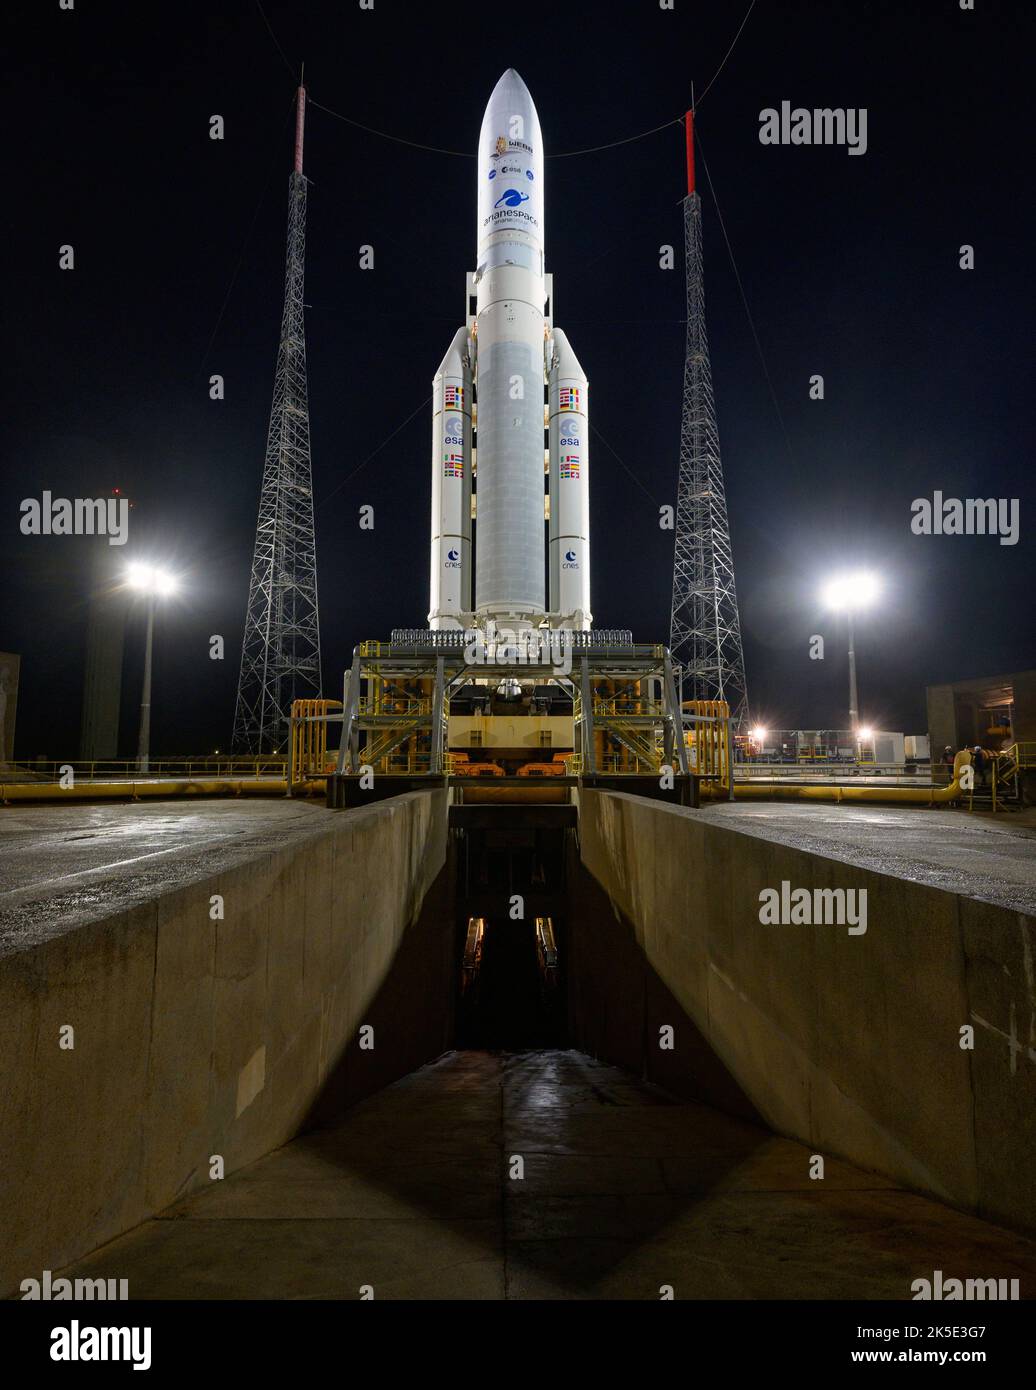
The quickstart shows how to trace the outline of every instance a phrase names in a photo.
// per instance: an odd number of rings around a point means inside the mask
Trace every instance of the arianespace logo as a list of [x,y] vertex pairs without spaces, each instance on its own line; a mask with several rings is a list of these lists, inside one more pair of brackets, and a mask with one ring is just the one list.
[[495,208],[500,208],[502,205],[511,208],[519,207],[523,203],[529,200],[530,195],[522,193],[519,189],[509,188],[500,197],[494,205]]
[[513,204],[501,208],[498,203],[496,210],[489,213],[483,220],[483,229],[487,229],[498,223],[512,225],[525,223],[531,231],[538,234],[539,226],[537,218],[527,211]]
[[447,558],[445,564],[445,568],[460,568],[460,553],[455,549],[450,549],[447,554]]
[[565,558],[562,567],[564,569],[578,569],[579,565],[577,559],[576,552],[572,550],[565,551]]

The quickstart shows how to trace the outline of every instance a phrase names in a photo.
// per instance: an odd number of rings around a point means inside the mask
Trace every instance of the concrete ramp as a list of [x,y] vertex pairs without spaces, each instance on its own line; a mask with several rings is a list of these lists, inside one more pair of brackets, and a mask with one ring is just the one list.
[[[1031,877],[997,878],[998,901],[986,901],[918,869],[916,881],[904,877],[902,856],[888,855],[897,872],[882,871],[872,854],[841,850],[799,825],[798,834],[740,829],[736,814],[691,811],[626,795],[583,790],[580,795],[580,851],[583,862],[612,905],[580,925],[575,949],[584,979],[632,942],[625,1000],[610,988],[610,1014],[584,1003],[575,1029],[578,1045],[609,1058],[620,1044],[650,1078],[674,1064],[659,1046],[660,1028],[676,1026],[675,1050],[711,1050],[718,1064],[711,1080],[701,1071],[701,1098],[739,1114],[746,1103],[774,1130],[970,1212],[1025,1230],[1036,1228],[1036,1166],[1032,1161],[1033,1117],[1036,1112],[1036,921],[1026,909]],[[851,934],[846,925],[761,922],[761,893],[794,889],[866,891],[866,932]],[[672,1014],[676,1003],[686,1016],[685,1027]]]
[[[76,863],[76,835],[65,850],[53,843],[49,872],[20,875],[0,954],[0,1119],[3,1240],[0,1245],[0,1292],[11,1294],[21,1280],[67,1264],[192,1192],[211,1186],[215,1162],[228,1174],[293,1138],[330,1095],[338,1105],[398,1077],[448,1045],[450,942],[411,961],[410,992],[423,987],[431,1008],[415,1008],[409,1029],[376,1030],[366,1088],[349,1073],[350,1054],[420,912],[447,855],[445,792],[416,793],[343,815],[284,802],[219,807],[214,830],[212,808],[105,808],[104,827],[81,817],[77,836],[95,842],[87,868]],[[155,816],[178,822],[163,843]],[[156,842],[169,852],[149,880]],[[185,829],[196,816],[195,853]],[[17,858],[18,825],[8,826]],[[46,816],[47,807],[18,817]]]

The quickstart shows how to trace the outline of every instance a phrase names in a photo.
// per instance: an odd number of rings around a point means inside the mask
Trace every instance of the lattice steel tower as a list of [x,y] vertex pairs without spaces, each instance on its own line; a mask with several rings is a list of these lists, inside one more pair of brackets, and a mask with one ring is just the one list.
[[306,92],[300,85],[297,97],[295,160],[290,182],[285,296],[250,583],[233,736],[234,751],[257,753],[284,751],[287,747],[291,701],[295,698],[320,694],[321,676],[314,520],[303,305],[307,184],[302,168]]
[[674,663],[683,670],[683,699],[727,700],[735,726],[743,726],[749,718],[745,672],[704,308],[701,201],[695,189],[693,112],[686,113],[688,194],[684,201],[687,319],[670,643]]

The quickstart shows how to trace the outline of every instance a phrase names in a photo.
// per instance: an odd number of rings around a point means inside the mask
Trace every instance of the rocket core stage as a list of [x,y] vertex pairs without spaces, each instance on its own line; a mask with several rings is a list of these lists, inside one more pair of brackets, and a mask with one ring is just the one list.
[[[588,381],[565,336],[552,322],[552,278],[544,269],[544,160],[540,124],[532,98],[521,77],[510,68],[496,84],[483,117],[477,156],[478,202],[476,271],[467,275],[467,323],[458,329],[433,381],[432,518],[429,625],[433,629],[466,628],[493,622],[502,627],[590,629],[589,554]],[[475,531],[472,536],[472,482],[477,497]]]

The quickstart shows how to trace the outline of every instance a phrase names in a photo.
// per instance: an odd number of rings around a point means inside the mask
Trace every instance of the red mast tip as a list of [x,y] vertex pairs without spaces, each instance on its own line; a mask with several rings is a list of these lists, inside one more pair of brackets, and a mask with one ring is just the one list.
[[295,145],[295,156],[294,167],[296,173],[301,174],[303,170],[303,152],[306,94],[305,86],[299,86],[297,96],[296,130]]
[[685,121],[687,162],[687,186],[688,197],[695,192],[694,130],[693,125],[694,116],[693,109],[686,111]]

